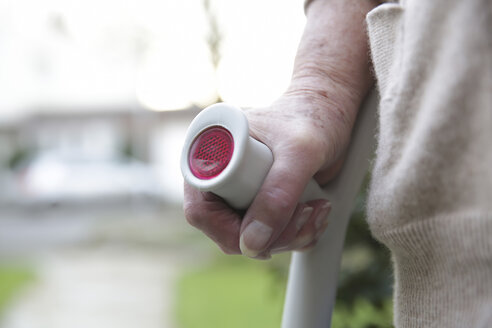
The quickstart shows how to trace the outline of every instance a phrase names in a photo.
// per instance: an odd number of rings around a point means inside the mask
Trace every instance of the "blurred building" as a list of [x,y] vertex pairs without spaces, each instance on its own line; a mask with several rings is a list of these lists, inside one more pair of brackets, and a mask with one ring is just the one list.
[[[181,146],[187,126],[199,109],[220,99],[242,106],[266,106],[283,92],[288,84],[296,47],[305,20],[301,0],[286,3],[280,0],[266,2],[260,0],[238,3],[222,0],[214,1],[192,0],[173,1],[149,0],[131,0],[123,2],[115,0],[45,0],[0,0],[0,185],[0,205],[36,202],[57,203],[79,200],[105,201],[114,196],[124,200],[129,195],[150,195],[154,199],[178,204],[182,199],[182,181],[179,166]],[[275,15],[281,5],[283,15]]]
[[125,198],[137,195],[146,195],[156,201],[180,202],[181,198],[181,184],[179,166],[179,158],[182,139],[190,122],[199,110],[198,106],[182,110],[161,112],[147,111],[135,105],[104,108],[74,108],[69,111],[38,109],[35,114],[0,126],[0,142],[3,147],[0,153],[0,162],[3,168],[3,185],[0,200],[7,203],[23,203],[37,201],[57,202],[68,201],[78,198],[98,200],[102,196],[109,198]]

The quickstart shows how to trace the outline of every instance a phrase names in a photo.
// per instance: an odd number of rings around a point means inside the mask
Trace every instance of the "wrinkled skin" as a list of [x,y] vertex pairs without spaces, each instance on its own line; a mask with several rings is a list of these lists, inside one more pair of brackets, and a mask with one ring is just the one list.
[[238,212],[228,206],[221,198],[210,193],[201,192],[185,184],[184,210],[188,222],[205,233],[227,254],[240,254],[259,259],[268,259],[272,253],[294,250],[305,250],[314,246],[327,227],[327,219],[331,206],[328,199],[317,199],[303,204],[298,201],[308,181],[313,177],[321,185],[328,183],[336,174],[341,167],[358,109],[365,95],[372,84],[364,22],[365,13],[377,4],[371,1],[319,0],[311,4],[307,13],[307,24],[296,58],[292,80],[289,89],[269,107],[245,110],[249,122],[251,136],[267,145],[273,151],[274,163],[256,197],[246,212]]
[[327,115],[317,115],[316,113],[324,110],[312,101],[308,108],[304,103],[308,101],[296,95],[286,95],[269,108],[251,109],[245,112],[250,123],[251,135],[267,145],[272,150],[275,160],[273,166],[257,196],[261,201],[255,201],[244,216],[230,208],[218,197],[210,193],[200,192],[185,184],[185,212],[189,222],[212,238],[226,254],[241,254],[239,239],[240,234],[248,224],[256,218],[265,217],[274,232],[260,257],[268,257],[269,253],[305,248],[313,245],[326,228],[327,223],[326,218],[330,208],[328,200],[316,200],[303,204],[296,203],[308,180],[317,172],[317,182],[324,185],[331,179],[339,166],[342,150],[348,141],[348,135],[339,136],[337,129],[333,128],[334,122],[339,122],[344,117],[336,117],[332,119]]

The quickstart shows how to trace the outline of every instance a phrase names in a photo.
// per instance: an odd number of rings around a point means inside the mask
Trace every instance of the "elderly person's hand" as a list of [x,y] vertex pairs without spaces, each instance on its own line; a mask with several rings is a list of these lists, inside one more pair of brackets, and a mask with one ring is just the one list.
[[238,212],[228,206],[221,198],[209,193],[201,192],[185,184],[185,215],[190,224],[203,231],[227,254],[241,254],[260,259],[269,258],[272,253],[291,250],[302,250],[313,246],[327,227],[327,217],[330,210],[329,200],[321,199],[299,204],[299,199],[307,183],[313,176],[320,185],[327,184],[341,166],[358,108],[373,80],[369,72],[369,61],[364,21],[365,13],[375,5],[372,1],[318,0],[312,3],[307,12],[307,25],[298,50],[291,84],[287,92],[269,107],[244,111],[249,121],[251,135],[268,146],[273,151],[274,163],[256,197],[245,213]]

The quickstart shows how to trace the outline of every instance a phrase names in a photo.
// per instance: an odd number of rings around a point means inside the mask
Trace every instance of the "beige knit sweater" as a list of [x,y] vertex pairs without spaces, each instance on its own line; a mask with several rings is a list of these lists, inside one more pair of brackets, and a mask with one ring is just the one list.
[[408,0],[397,3],[388,3],[378,6],[368,14],[367,19],[372,58],[381,96],[379,140],[368,205],[368,219],[373,235],[391,249],[395,273],[395,324],[397,328],[422,327],[492,327],[492,2],[488,0]]

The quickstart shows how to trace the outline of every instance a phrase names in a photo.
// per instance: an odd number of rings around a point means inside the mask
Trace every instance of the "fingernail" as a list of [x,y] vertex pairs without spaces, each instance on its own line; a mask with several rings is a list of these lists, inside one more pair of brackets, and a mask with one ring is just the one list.
[[313,239],[313,235],[311,234],[306,234],[298,236],[297,236],[295,240],[292,243],[292,249],[299,249],[309,244]]
[[248,225],[242,234],[240,238],[240,247],[242,254],[252,258],[256,257],[266,246],[272,234],[272,228],[259,221],[254,220]]
[[326,203],[322,205],[318,214],[315,221],[315,228],[318,229],[322,227],[323,225],[327,223],[328,219],[328,215],[331,209],[331,204],[328,202],[326,202]]
[[314,242],[313,244],[309,245],[306,246],[299,250],[299,251],[304,252],[308,252],[314,249],[316,245]]
[[267,260],[271,259],[272,256],[269,254],[265,254],[263,255],[259,255],[255,257],[255,259],[260,260]]
[[313,211],[313,207],[307,206],[302,211],[296,223],[297,232],[298,231],[299,231],[309,219]]
[[275,248],[271,250],[271,254],[276,254],[288,251],[289,250],[291,249],[287,246],[284,246],[282,247]]
[[325,231],[328,225],[328,220],[325,220],[323,224],[318,230],[316,233],[315,237],[314,238],[316,241],[320,239],[320,238],[323,234]]

